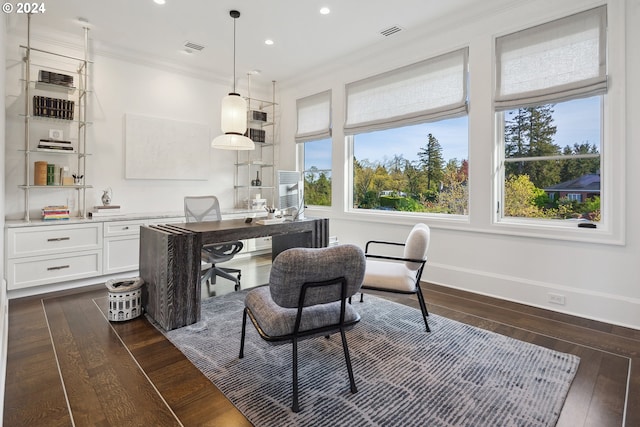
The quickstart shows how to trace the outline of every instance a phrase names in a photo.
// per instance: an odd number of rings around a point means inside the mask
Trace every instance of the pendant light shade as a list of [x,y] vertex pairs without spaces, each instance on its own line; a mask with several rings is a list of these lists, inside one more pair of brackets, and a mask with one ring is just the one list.
[[253,141],[244,135],[247,129],[247,107],[246,102],[239,94],[235,92],[235,85],[236,81],[235,74],[235,21],[240,15],[239,11],[231,10],[230,15],[234,20],[234,59],[233,92],[223,98],[221,106],[221,128],[223,135],[217,136],[210,145],[214,148],[230,150],[253,150],[255,146]]

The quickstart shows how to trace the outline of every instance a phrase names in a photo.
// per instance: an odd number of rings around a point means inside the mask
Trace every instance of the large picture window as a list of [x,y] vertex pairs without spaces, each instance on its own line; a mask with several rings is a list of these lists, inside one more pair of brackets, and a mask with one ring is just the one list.
[[345,134],[352,147],[352,180],[351,191],[352,209],[376,210],[380,212],[404,212],[466,215],[468,210],[468,145],[467,86],[468,52],[466,48],[346,85],[346,115]]
[[534,219],[579,221],[597,223],[602,220],[601,200],[606,200],[601,182],[605,172],[601,159],[604,143],[602,139],[604,97],[607,89],[606,64],[606,7],[603,6],[505,36],[496,39],[496,87],[495,104],[499,125],[500,161],[500,196],[498,212],[502,220],[519,218]]
[[304,184],[305,204],[315,206],[331,206],[332,191],[331,172],[332,150],[331,129],[331,91],[326,91],[297,100],[297,125],[296,140],[298,144],[299,160],[303,173]]

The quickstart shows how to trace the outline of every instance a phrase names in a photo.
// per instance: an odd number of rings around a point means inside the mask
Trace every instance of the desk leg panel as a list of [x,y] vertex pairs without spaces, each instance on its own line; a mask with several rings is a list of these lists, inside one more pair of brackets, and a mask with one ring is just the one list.
[[200,262],[199,237],[192,233],[186,233],[176,234],[149,227],[141,227],[140,242],[140,274],[145,283],[143,295],[143,305],[148,315],[167,331],[191,324],[200,320],[200,282],[199,278]]

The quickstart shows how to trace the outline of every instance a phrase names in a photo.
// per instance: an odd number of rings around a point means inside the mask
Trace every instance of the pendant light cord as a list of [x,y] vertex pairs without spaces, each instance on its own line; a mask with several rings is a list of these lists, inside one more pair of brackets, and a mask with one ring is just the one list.
[[234,24],[233,47],[233,92],[236,93],[236,20],[235,16],[233,20]]

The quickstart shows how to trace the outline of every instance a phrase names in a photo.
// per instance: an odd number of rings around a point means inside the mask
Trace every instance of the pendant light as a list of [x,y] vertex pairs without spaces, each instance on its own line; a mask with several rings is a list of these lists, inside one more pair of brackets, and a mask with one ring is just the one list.
[[211,146],[214,148],[230,150],[251,150],[255,149],[254,141],[244,135],[247,129],[247,107],[245,99],[240,96],[236,91],[236,72],[235,63],[236,41],[236,19],[240,17],[240,12],[235,10],[231,10],[230,15],[234,20],[233,53],[233,92],[223,98],[221,108],[221,128],[224,134],[217,137],[212,141]]

